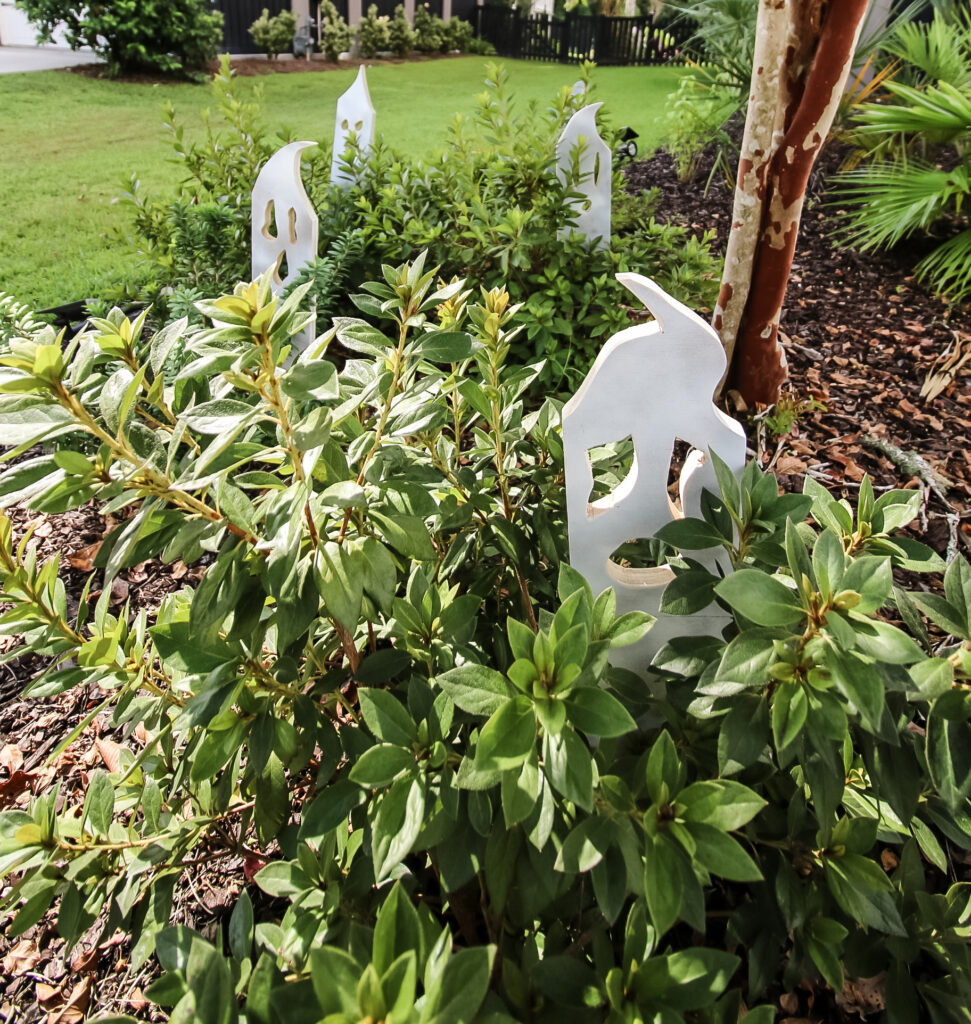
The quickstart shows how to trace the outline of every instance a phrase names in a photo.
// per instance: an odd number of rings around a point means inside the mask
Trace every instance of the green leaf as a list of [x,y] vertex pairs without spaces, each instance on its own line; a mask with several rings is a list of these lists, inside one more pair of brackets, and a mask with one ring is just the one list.
[[701,569],[679,572],[664,590],[660,607],[662,613],[676,615],[690,615],[702,610],[713,602],[715,595],[715,586],[719,579],[706,571]]
[[107,837],[114,813],[115,795],[114,787],[108,774],[101,769],[97,769],[90,775],[85,799],[83,819],[89,823],[100,837]]
[[927,720],[925,746],[928,765],[932,781],[943,799],[954,811],[963,804],[971,792],[971,700],[965,692],[951,691],[939,697],[931,707]]
[[644,880],[646,900],[652,921],[659,937],[666,933],[678,918],[681,910],[682,897],[680,853],[668,836],[661,834],[656,836],[645,836],[645,863]]
[[636,723],[630,714],[617,699],[598,687],[585,687],[574,690],[565,700],[568,718],[577,729],[589,735],[605,738],[618,737],[636,729]]
[[265,866],[254,876],[254,880],[259,887],[270,896],[279,897],[293,898],[306,891],[314,888],[314,884],[295,861],[273,861]]
[[703,520],[689,517],[672,520],[654,534],[658,540],[682,550],[697,550],[706,549],[724,544],[726,539],[711,525]]
[[832,675],[838,689],[857,709],[866,727],[872,731],[877,729],[883,713],[885,698],[885,692],[883,680],[875,667],[864,662],[851,653],[843,653],[830,644],[824,655],[824,664]]
[[747,882],[761,881],[763,876],[759,868],[737,840],[711,825],[694,822],[686,826],[695,844],[693,857],[705,867],[710,873],[732,881]]
[[422,358],[432,362],[447,363],[458,363],[470,357],[475,349],[475,344],[470,335],[464,332],[452,332],[432,331],[422,336],[416,346],[416,350]]
[[363,582],[360,568],[351,552],[330,540],[318,550],[316,564],[320,594],[328,614],[351,632],[356,628],[359,619],[363,594]]
[[566,728],[556,737],[547,735],[544,739],[548,752],[544,766],[551,785],[562,795],[588,812],[592,810],[593,802],[594,768],[593,759],[588,746],[574,730]]
[[390,789],[382,798],[372,825],[372,853],[376,881],[380,883],[388,877],[393,870],[411,850],[421,830],[425,803],[424,787],[421,780],[410,776],[404,776],[393,783]]
[[422,1014],[422,1019],[430,1024],[462,1024],[474,1018],[487,994],[496,947],[489,945],[462,949],[452,955],[445,966],[437,998],[429,999],[428,1012]]
[[419,739],[416,726],[403,704],[390,693],[384,690],[359,688],[357,692],[363,718],[371,732],[380,740],[408,748]]
[[854,920],[888,934],[905,937],[907,932],[893,898],[891,883],[878,864],[858,854],[848,853],[839,858],[827,857],[824,862],[825,877],[830,890],[840,907]]
[[228,932],[230,947],[233,957],[239,960],[243,960],[251,955],[254,936],[254,915],[252,901],[244,888],[240,893],[230,919]]
[[528,817],[534,807],[539,796],[540,786],[540,775],[536,758],[528,758],[523,762],[520,772],[504,771],[501,777],[501,798],[505,823],[508,829]]
[[667,955],[652,957],[640,966],[636,979],[638,1001],[643,1005],[653,1007],[658,1005],[667,1006],[679,1011],[699,1010],[713,1004],[725,989],[741,962],[738,957],[720,950],[696,947]]
[[310,955],[312,984],[323,1015],[343,1013],[358,1018],[357,987],[363,969],[349,953],[335,947],[323,946],[311,950]]
[[404,770],[415,765],[415,756],[412,750],[388,743],[381,743],[366,750],[352,767],[348,776],[350,780],[366,788],[377,789],[387,786]]
[[692,783],[678,794],[677,805],[684,821],[704,823],[724,831],[731,831],[740,828],[754,818],[766,805],[766,801],[749,788],[732,780],[709,780]]
[[193,430],[204,435],[216,435],[230,432],[241,424],[248,422],[259,414],[259,410],[237,399],[221,398],[209,401],[193,407],[183,415],[182,420]]
[[537,729],[536,720],[531,701],[522,695],[504,703],[490,718],[481,730],[476,748],[475,759],[480,767],[507,770],[519,766],[534,749]]
[[429,532],[423,520],[415,516],[399,515],[386,515],[371,509],[367,513],[387,543],[405,557],[423,561],[436,559],[438,554],[430,539]]
[[299,835],[301,839],[309,840],[319,845],[323,839],[344,823],[345,827],[347,819],[352,810],[367,799],[365,791],[346,778],[341,778],[318,794],[310,805],[303,810]]
[[771,710],[771,726],[777,751],[782,751],[796,740],[806,722],[809,707],[806,690],[802,683],[780,683],[774,694]]
[[434,680],[459,708],[473,715],[485,716],[493,714],[516,693],[502,674],[486,666],[473,664],[467,664],[448,671],[438,676]]
[[295,362],[280,379],[280,389],[287,396],[302,401],[324,401],[339,397],[339,383],[336,366],[327,360],[320,359]]
[[918,592],[908,592],[909,598],[935,623],[955,637],[967,637],[968,629],[962,618],[960,610],[951,605],[949,601],[937,594]]
[[398,957],[413,950],[422,967],[425,959],[422,952],[424,944],[424,933],[416,910],[399,880],[394,886],[378,912],[374,930],[372,961],[379,974],[384,974]]
[[735,611],[757,625],[769,627],[792,625],[802,620],[805,615],[795,592],[778,580],[756,569],[741,569],[725,578],[715,586],[715,593]]
[[728,714],[722,719],[718,741],[718,758],[719,774],[724,776],[737,773],[757,761],[767,746],[767,737],[769,726],[768,702],[759,695],[739,694],[734,697]]

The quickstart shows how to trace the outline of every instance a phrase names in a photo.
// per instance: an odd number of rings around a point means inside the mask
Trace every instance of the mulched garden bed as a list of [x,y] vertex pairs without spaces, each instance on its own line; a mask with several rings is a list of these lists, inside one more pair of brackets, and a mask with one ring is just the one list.
[[[942,357],[959,345],[971,346],[971,315],[967,309],[952,309],[916,284],[910,272],[913,250],[881,256],[862,255],[834,247],[835,218],[824,203],[823,174],[817,174],[804,217],[782,330],[791,371],[786,401],[798,410],[812,401],[826,408],[806,408],[785,436],[774,439],[757,420],[750,425],[750,440],[764,465],[773,467],[785,488],[801,490],[806,473],[853,499],[865,472],[878,488],[918,486],[925,495],[923,518],[915,532],[940,552],[971,547],[971,398],[965,374],[931,400],[921,398],[921,386]],[[76,1024],[88,1013],[128,1013],[147,1021],[164,1017],[143,998],[153,967],[129,977],[127,937],[93,928],[66,961],[52,913],[38,925],[13,941],[0,933],[0,1020],[7,1024]],[[111,765],[120,737],[112,735],[106,716],[99,716],[60,754],[57,747],[103,698],[98,692],[74,692],[44,703],[19,701],[19,694],[38,666],[29,656],[0,666],[0,808],[24,807],[32,794],[59,778],[63,791],[82,790],[92,769]],[[706,167],[694,184],[678,183],[671,158],[664,152],[627,168],[630,189],[659,189],[658,219],[715,232],[720,248],[724,246],[731,215],[731,191],[718,180],[705,192]],[[19,536],[32,524],[44,558],[59,554],[65,567],[67,589],[75,605],[107,524],[92,508],[84,508],[56,517],[13,510],[15,530]],[[219,859],[176,887],[176,920],[215,936],[253,867],[237,859]],[[199,579],[205,567],[150,563],[123,572],[114,586],[113,605],[154,610],[168,592]],[[328,70],[326,61],[239,61],[239,74]],[[844,1020],[861,1019],[864,1004],[849,997]],[[834,169],[839,154],[824,155],[823,172]],[[0,639],[1,654],[11,640]]]

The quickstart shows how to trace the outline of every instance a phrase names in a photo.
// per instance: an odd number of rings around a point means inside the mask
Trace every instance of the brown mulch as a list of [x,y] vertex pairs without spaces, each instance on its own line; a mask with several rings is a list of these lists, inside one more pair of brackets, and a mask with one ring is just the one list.
[[[231,68],[238,77],[254,77],[278,74],[309,73],[339,70],[355,70],[361,66],[391,65],[453,59],[470,54],[420,53],[416,51],[405,57],[391,55],[375,59],[354,58],[335,62],[329,61],[320,54],[315,54],[312,59],[294,58],[284,55],[272,61],[262,56],[241,57],[231,60]],[[119,76],[112,80],[119,82],[154,85],[186,80],[184,76],[167,76],[149,73],[133,73]],[[103,65],[98,64],[75,65],[65,69],[66,73],[99,79],[106,77]],[[217,73],[219,68],[218,62],[211,62],[207,67],[208,76]]]
[[[812,398],[826,407],[802,412],[790,433],[777,440],[756,427],[749,435],[764,465],[773,467],[786,489],[801,490],[807,472],[853,500],[865,472],[878,488],[918,486],[925,490],[925,518],[916,533],[942,553],[955,543],[968,548],[971,499],[971,402],[966,373],[930,402],[920,398],[921,386],[939,356],[971,332],[971,313],[965,308],[952,309],[912,280],[912,249],[884,255],[862,255],[834,247],[834,219],[824,203],[823,176],[817,174],[804,217],[783,325],[791,378],[787,400],[797,404]],[[143,998],[154,968],[129,976],[130,945],[126,936],[108,933],[100,921],[67,958],[56,930],[56,915],[52,913],[16,940],[0,933],[0,1018],[5,1024],[78,1023],[86,1013],[127,1013],[145,1020],[160,1020],[162,1015]],[[21,701],[18,694],[40,665],[29,655],[0,666],[0,808],[25,807],[31,795],[60,780],[63,792],[82,792],[90,771],[109,764],[114,744],[138,742],[111,729],[108,714],[96,716],[75,741],[59,752],[68,734],[95,710],[104,696],[100,691],[75,691],[47,701]],[[629,187],[659,189],[658,219],[684,224],[697,232],[713,230],[724,247],[731,214],[731,191],[720,181],[704,192],[705,167],[695,184],[678,183],[670,157],[665,152],[627,168]],[[100,540],[110,526],[91,506],[60,515],[44,516],[17,509],[9,512],[19,537],[33,524],[42,559],[59,553],[71,612],[75,611]],[[242,861],[222,859],[177,886],[175,918],[213,937],[231,909],[248,873]],[[112,609],[155,610],[167,594],[201,578],[202,566],[167,566],[154,560],[121,573],[111,596]],[[918,453],[934,471],[933,486],[912,476],[871,445],[874,440]],[[235,63],[239,74],[329,70],[327,62],[246,60]],[[837,162],[838,154],[824,156],[824,170]],[[10,638],[0,638],[0,654],[9,648]]]
[[[971,349],[971,308],[949,305],[914,280],[912,269],[920,254],[919,243],[908,243],[889,253],[860,253],[839,247],[836,237],[839,221],[826,189],[826,177],[838,168],[844,154],[835,146],[822,153],[807,198],[781,328],[790,374],[784,401],[796,405],[814,400],[826,408],[802,412],[789,435],[772,439],[750,422],[749,442],[757,445],[763,464],[773,468],[786,490],[801,490],[807,473],[852,501],[864,474],[869,474],[876,488],[917,487],[926,494],[918,536],[940,553],[971,548],[971,366],[966,365],[955,380],[934,400],[921,399],[921,388],[939,358],[959,344]],[[658,189],[657,219],[689,226],[694,232],[714,231],[718,250],[723,253],[731,221],[732,189],[720,178],[704,189],[711,163],[703,164],[694,183],[678,182],[672,157],[662,150],[651,159],[633,164],[626,171],[629,189]],[[922,478],[906,470],[896,450],[919,455],[930,467]]]

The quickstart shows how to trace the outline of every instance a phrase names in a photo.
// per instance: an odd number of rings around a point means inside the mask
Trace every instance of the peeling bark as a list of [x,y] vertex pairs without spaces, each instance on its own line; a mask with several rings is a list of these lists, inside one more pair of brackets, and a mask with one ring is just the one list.
[[[778,341],[778,327],[796,243],[806,187],[819,150],[831,127],[851,66],[868,0],[766,0],[759,8],[759,32],[753,86],[745,132],[751,148],[742,152],[725,271],[713,323],[730,355],[729,385],[738,390],[747,403],[774,403],[786,376],[785,355]],[[767,67],[774,68],[774,94],[755,86]],[[759,157],[758,173],[754,171],[753,156],[772,122],[771,144]]]
[[774,145],[777,123],[783,52],[788,32],[788,14],[785,0],[760,0],[748,111],[741,147],[734,200],[732,222],[728,240],[721,289],[711,323],[722,339],[730,366],[736,337],[749,291],[754,257],[761,226],[765,179]]

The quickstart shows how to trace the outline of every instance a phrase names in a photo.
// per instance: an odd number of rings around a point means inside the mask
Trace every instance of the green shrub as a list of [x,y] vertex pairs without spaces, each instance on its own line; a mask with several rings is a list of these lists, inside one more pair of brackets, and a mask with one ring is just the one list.
[[524,302],[528,321],[514,348],[518,361],[546,358],[542,382],[578,381],[610,333],[629,325],[624,292],[614,275],[636,269],[656,278],[690,306],[711,308],[718,270],[707,239],[695,240],[682,228],[656,223],[652,216],[652,196],[627,197],[620,174],[615,174],[613,239],[610,249],[592,249],[583,237],[557,238],[559,230],[568,225],[571,188],[565,188],[554,173],[556,141],[576,106],[568,88],[561,89],[551,105],[515,111],[505,69],[491,65],[487,70],[487,91],[479,95],[479,110],[471,123],[458,119],[452,127],[443,157],[427,163],[407,164],[378,147],[371,154],[354,188],[331,192],[320,210],[322,239],[348,227],[361,231],[372,276],[383,263],[398,263],[424,248],[448,275],[468,276],[488,289],[503,281],[516,302]]
[[461,18],[452,17],[446,26],[446,43],[447,49],[467,53],[474,37],[475,29],[471,23]]
[[[556,141],[575,108],[576,98],[564,87],[549,106],[515,109],[505,70],[491,65],[475,119],[455,121],[444,154],[426,162],[401,159],[378,142],[365,161],[349,152],[356,163],[354,188],[330,189],[328,145],[321,144],[304,163],[304,181],[320,217],[320,252],[345,232],[357,233],[365,244],[360,274],[377,277],[383,263],[397,264],[425,248],[448,276],[465,276],[488,289],[504,282],[517,302],[525,302],[530,322],[515,343],[515,357],[522,362],[545,357],[542,381],[579,380],[608,334],[629,325],[627,295],[613,275],[635,269],[654,277],[681,300],[697,308],[712,308],[719,271],[707,237],[695,240],[685,229],[653,220],[654,196],[626,196],[622,176],[614,175],[613,241],[609,250],[591,250],[585,238],[557,239],[557,232],[567,224],[570,195],[554,174]],[[189,278],[208,291],[230,288],[249,261],[249,194],[259,168],[278,145],[260,117],[260,96],[246,100],[226,67],[214,83],[221,120],[207,122],[207,139],[189,147],[170,110],[169,121],[177,154],[187,167],[187,181],[178,198],[150,199],[133,182],[128,193],[136,215],[136,245],[150,263],[155,281],[148,298],[167,303],[159,289],[182,288]],[[204,227],[211,202],[227,206],[225,221],[209,240],[183,245],[178,222]],[[230,238],[231,224],[237,248],[219,254]],[[211,261],[194,258],[200,248],[212,253]]]
[[172,73],[201,71],[209,61],[213,60],[222,41],[223,17],[220,12],[211,10],[207,0],[107,0],[86,6],[71,0],[16,0],[16,6],[23,10],[38,32],[38,40],[50,42],[56,29],[61,28],[71,48],[89,47],[105,61],[108,75],[142,71]]
[[5,350],[11,338],[27,336],[43,328],[43,322],[35,318],[31,311],[12,296],[0,290],[0,352]]
[[[287,366],[288,341],[308,320],[300,291],[283,302],[270,297],[268,277],[199,307],[210,327],[171,323],[153,337],[116,311],[63,348],[50,329],[12,343],[0,385],[0,428],[15,453],[50,439],[91,438],[97,452],[41,451],[0,475],[2,501],[54,513],[88,502],[128,514],[100,548],[99,600],[69,613],[56,559],[43,565],[0,516],[1,623],[19,651],[46,659],[27,696],[39,700],[74,688],[99,694],[122,746],[117,771],[92,770],[82,802],[55,786],[0,814],[0,878],[10,878],[2,906],[13,939],[53,910],[68,951],[99,917],[132,934],[132,971],[156,954],[165,974],[145,994],[181,1021],[264,1021],[732,1021],[769,1023],[782,996],[812,1000],[814,1014],[832,1020],[846,979],[883,977],[891,1020],[962,1020],[971,999],[967,859],[971,843],[971,566],[955,558],[934,590],[906,593],[893,572],[944,569],[930,550],[894,534],[920,510],[920,494],[861,486],[856,511],[808,479],[806,495],[781,494],[753,462],[738,479],[712,454],[722,493],[704,498],[704,519],[675,521],[657,535],[673,552],[667,610],[695,611],[716,601],[728,614],[724,635],[673,640],[653,659],[666,691],[654,699],[641,678],[608,666],[610,650],[636,641],[651,625],[642,613],[617,616],[612,591],[596,596],[565,562],[562,452],[556,400],[527,410],[521,396],[538,369],[509,362],[520,311],[497,289],[476,303],[460,281],[438,288],[420,259],[367,284],[355,300],[369,320],[344,318]],[[206,938],[171,922],[175,880],[202,862],[245,854],[267,859],[254,882],[273,902],[242,892],[226,931]],[[113,575],[150,557],[191,561],[213,555],[199,587],[168,596],[154,618],[108,604]],[[737,570],[724,578],[707,573],[693,554],[714,545]],[[335,343],[349,353],[340,371],[326,356]],[[598,482],[611,471],[611,453],[593,465]],[[138,725],[144,747],[126,741]]]
[[297,18],[291,10],[283,9],[276,16],[270,17],[268,9],[264,8],[260,17],[249,27],[248,32],[257,48],[272,60],[281,53],[290,51],[296,30]]
[[496,50],[494,45],[486,40],[474,36],[468,43],[466,47],[466,52],[473,55],[490,56],[496,56]]
[[416,4],[414,17],[415,49],[427,53],[442,52],[447,48],[448,41],[445,23],[440,17],[431,13],[428,3]]
[[341,53],[348,52],[351,46],[353,34],[346,21],[339,14],[332,0],[322,0],[320,8],[323,24],[322,36],[319,45],[329,61],[337,62]]
[[379,16],[377,4],[371,4],[358,26],[357,31],[358,44],[361,56],[368,58],[374,58],[379,52],[389,50],[389,19],[386,15]]
[[394,15],[389,25],[388,47],[394,54],[404,57],[414,49],[415,35],[413,30],[407,19],[403,5],[398,4],[394,11]]

